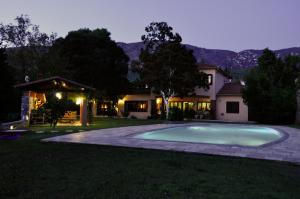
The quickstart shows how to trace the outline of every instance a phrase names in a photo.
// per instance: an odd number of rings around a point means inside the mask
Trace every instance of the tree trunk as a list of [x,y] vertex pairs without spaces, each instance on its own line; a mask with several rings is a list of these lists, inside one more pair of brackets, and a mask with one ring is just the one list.
[[163,96],[163,100],[166,107],[166,119],[169,119],[169,103],[168,105],[169,98]]

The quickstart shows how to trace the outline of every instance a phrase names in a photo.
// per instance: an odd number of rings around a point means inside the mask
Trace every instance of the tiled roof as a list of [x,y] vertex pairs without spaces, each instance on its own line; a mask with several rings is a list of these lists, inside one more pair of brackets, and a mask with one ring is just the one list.
[[[95,90],[95,88],[70,80],[57,76],[53,76],[53,77],[42,79],[30,82],[18,84],[14,87],[25,90],[36,89],[46,88],[48,89],[61,86],[60,84],[63,84],[64,89],[69,90],[79,89],[80,90]],[[55,83],[57,84],[52,84]]]
[[242,94],[242,90],[244,86],[240,83],[242,82],[228,82],[230,83],[225,83],[223,87],[220,90],[217,95],[220,96],[241,96]]

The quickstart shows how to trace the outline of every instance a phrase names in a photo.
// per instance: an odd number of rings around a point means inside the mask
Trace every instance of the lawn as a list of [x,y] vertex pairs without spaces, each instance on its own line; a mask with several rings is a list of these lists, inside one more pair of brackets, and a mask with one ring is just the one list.
[[143,120],[135,119],[117,118],[102,117],[98,118],[94,118],[92,123],[88,126],[87,127],[77,126],[58,126],[54,129],[47,124],[43,125],[35,125],[30,128],[31,131],[37,132],[41,131],[46,132],[64,133],[69,131],[72,130],[75,132],[81,131],[85,131],[98,129],[109,128],[124,126],[142,125],[151,124],[155,124],[160,123],[163,121],[161,120]]
[[[284,198],[299,198],[300,192],[300,166],[281,162],[255,160],[238,158],[193,154],[151,150],[135,149],[79,144],[45,143],[41,143],[40,139],[62,133],[31,133],[15,141],[0,141],[0,198],[126,198],[211,198],[215,199],[224,198],[237,199]],[[119,120],[105,119],[107,123],[98,126],[104,128],[128,125],[146,124],[147,121],[136,120]],[[156,121],[148,121],[153,123]]]

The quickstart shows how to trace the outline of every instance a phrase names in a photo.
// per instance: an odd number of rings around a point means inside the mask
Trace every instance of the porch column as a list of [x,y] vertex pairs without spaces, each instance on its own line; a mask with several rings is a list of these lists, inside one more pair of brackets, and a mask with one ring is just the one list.
[[82,126],[86,126],[87,124],[87,99],[86,98],[82,99],[82,100],[80,104],[80,121]]
[[22,96],[21,103],[21,119],[23,122],[23,126],[25,127],[29,126],[30,120],[30,115],[31,111],[33,108],[33,99],[30,94],[30,91],[25,91]]
[[92,115],[95,116],[97,115],[97,103],[94,99],[93,101],[92,108]]

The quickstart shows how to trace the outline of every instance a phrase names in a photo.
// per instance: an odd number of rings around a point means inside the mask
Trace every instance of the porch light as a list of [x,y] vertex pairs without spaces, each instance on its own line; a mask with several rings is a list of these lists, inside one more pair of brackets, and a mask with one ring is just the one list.
[[124,100],[123,99],[119,99],[118,102],[118,104],[124,104]]
[[13,130],[14,128],[14,126],[12,124],[10,127],[10,130]]
[[61,92],[57,92],[55,95],[58,99],[62,99],[62,93]]
[[162,101],[161,98],[157,98],[156,101],[157,104],[161,104]]
[[80,97],[78,98],[76,98],[76,105],[80,105],[81,104],[83,99]]
[[66,83],[64,82],[62,82],[62,86],[65,87],[66,87]]

